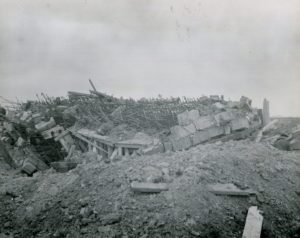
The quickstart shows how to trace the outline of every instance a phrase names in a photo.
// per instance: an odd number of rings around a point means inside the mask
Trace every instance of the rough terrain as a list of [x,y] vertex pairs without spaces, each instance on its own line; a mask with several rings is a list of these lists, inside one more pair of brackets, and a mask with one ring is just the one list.
[[[57,173],[53,169],[35,173],[31,178],[13,170],[1,172],[0,189],[1,193],[0,204],[0,230],[3,237],[32,237],[226,237],[241,237],[248,207],[252,205],[258,206],[263,212],[264,219],[262,237],[300,237],[300,205],[299,201],[300,191],[300,154],[296,151],[289,152],[278,150],[266,142],[256,143],[248,139],[247,140],[222,142],[200,145],[187,151],[179,152],[170,152],[148,156],[127,158],[109,163],[102,162],[97,155],[90,152],[78,156],[83,163],[67,173]],[[208,191],[207,185],[215,183],[232,183],[243,189],[249,187],[258,194],[247,197],[217,196]],[[130,186],[131,181],[163,181],[168,183],[169,190],[156,194],[137,194],[131,191]]]

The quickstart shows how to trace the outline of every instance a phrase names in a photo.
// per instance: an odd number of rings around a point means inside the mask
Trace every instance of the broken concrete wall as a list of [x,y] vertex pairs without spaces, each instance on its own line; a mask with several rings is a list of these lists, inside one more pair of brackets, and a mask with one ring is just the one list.
[[[249,98],[242,96],[239,102],[226,102],[224,101],[211,104],[211,107],[215,109],[209,114],[205,115],[197,110],[185,111],[177,115],[178,124],[170,129],[171,133],[170,140],[173,150],[184,150],[196,145],[225,136],[227,136],[233,133],[237,133],[252,128],[256,129],[261,126],[261,122],[258,110],[251,107],[251,101]],[[170,145],[165,143],[170,150]]]

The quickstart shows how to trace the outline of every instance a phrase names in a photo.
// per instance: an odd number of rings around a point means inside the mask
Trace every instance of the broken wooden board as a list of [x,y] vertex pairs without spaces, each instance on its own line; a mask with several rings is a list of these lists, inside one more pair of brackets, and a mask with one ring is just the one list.
[[251,196],[249,195],[255,194],[255,192],[249,189],[243,190],[239,188],[233,184],[231,183],[227,183],[229,184],[220,184],[208,185],[208,187],[209,191],[217,195],[221,195],[236,196]]
[[248,209],[248,212],[244,229],[242,238],[260,238],[261,234],[262,225],[263,221],[263,217],[260,213],[256,206],[253,206]]
[[168,190],[168,187],[166,183],[148,183],[136,182],[132,182],[131,185],[131,189],[136,192],[147,193],[159,193],[159,192]]

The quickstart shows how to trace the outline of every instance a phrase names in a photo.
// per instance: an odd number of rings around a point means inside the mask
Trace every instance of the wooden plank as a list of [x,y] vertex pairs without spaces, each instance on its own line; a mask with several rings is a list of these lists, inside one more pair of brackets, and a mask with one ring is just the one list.
[[263,221],[263,217],[260,213],[260,212],[256,206],[253,206],[248,209],[248,212],[244,229],[242,238],[260,238],[261,234],[262,225]]
[[148,183],[132,182],[131,185],[131,189],[136,192],[151,193],[157,193],[159,192],[168,190],[168,187],[166,183]]
[[70,131],[71,133],[79,139],[86,142],[87,144],[88,142],[88,145],[92,147],[93,146],[100,150],[101,151],[107,153],[105,150],[97,145],[96,145],[91,141],[90,141],[79,134],[73,131]]

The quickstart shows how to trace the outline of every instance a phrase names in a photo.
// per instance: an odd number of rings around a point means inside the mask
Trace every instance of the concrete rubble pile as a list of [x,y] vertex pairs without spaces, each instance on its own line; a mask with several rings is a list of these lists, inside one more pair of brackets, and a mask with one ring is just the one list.
[[169,150],[173,149],[175,151],[184,150],[196,145],[210,141],[227,138],[235,139],[234,135],[238,135],[242,132],[248,131],[249,132],[254,131],[263,125],[263,114],[261,110],[251,107],[251,100],[243,96],[239,102],[235,102],[220,100],[211,106],[217,109],[212,113],[204,115],[201,111],[195,109],[183,112],[177,115],[178,124],[170,129],[171,135],[168,141],[163,144]]
[[[240,101],[226,101],[223,96],[213,95],[207,97],[203,96],[197,99],[188,99],[180,100],[174,99],[142,100],[136,102],[132,100],[118,107],[112,106],[113,110],[109,111],[106,103],[110,102],[114,105],[123,101],[98,92],[96,97],[72,92],[69,99],[62,106],[60,100],[49,99],[47,103],[33,102],[25,104],[27,108],[14,112],[7,113],[7,117],[24,125],[42,136],[44,140],[53,143],[60,144],[60,150],[64,155],[53,161],[43,161],[46,165],[54,168],[59,171],[65,171],[74,167],[71,160],[74,150],[83,152],[90,151],[96,152],[104,161],[109,162],[124,157],[143,155],[148,155],[170,151],[177,151],[186,150],[193,146],[208,142],[214,142],[218,140],[243,139],[247,138],[261,127],[269,122],[269,102],[264,99],[263,109],[252,108],[250,98],[242,96]],[[36,167],[37,162],[33,163],[32,160],[25,160],[22,164],[23,170],[30,175],[40,169]],[[20,136],[16,140],[15,145],[22,148],[28,146],[28,138]],[[94,119],[98,124],[85,124],[82,120],[88,114],[89,120],[97,116],[96,111],[100,111],[100,119]],[[158,123],[154,130],[147,127],[141,128],[151,118],[150,114],[155,117],[151,123]],[[135,119],[131,116],[127,117],[133,110],[137,110],[135,121],[139,127],[134,127],[131,123],[123,124]],[[143,107],[152,109],[156,111],[147,115],[141,111]],[[9,131],[12,123],[4,122],[3,126]],[[291,148],[297,148],[297,138],[291,142]],[[97,108],[93,108],[94,100],[98,100]],[[83,104],[86,111],[81,111]],[[82,101],[82,97],[90,99]],[[139,118],[139,113],[144,116]],[[173,118],[175,117],[178,125]]]

